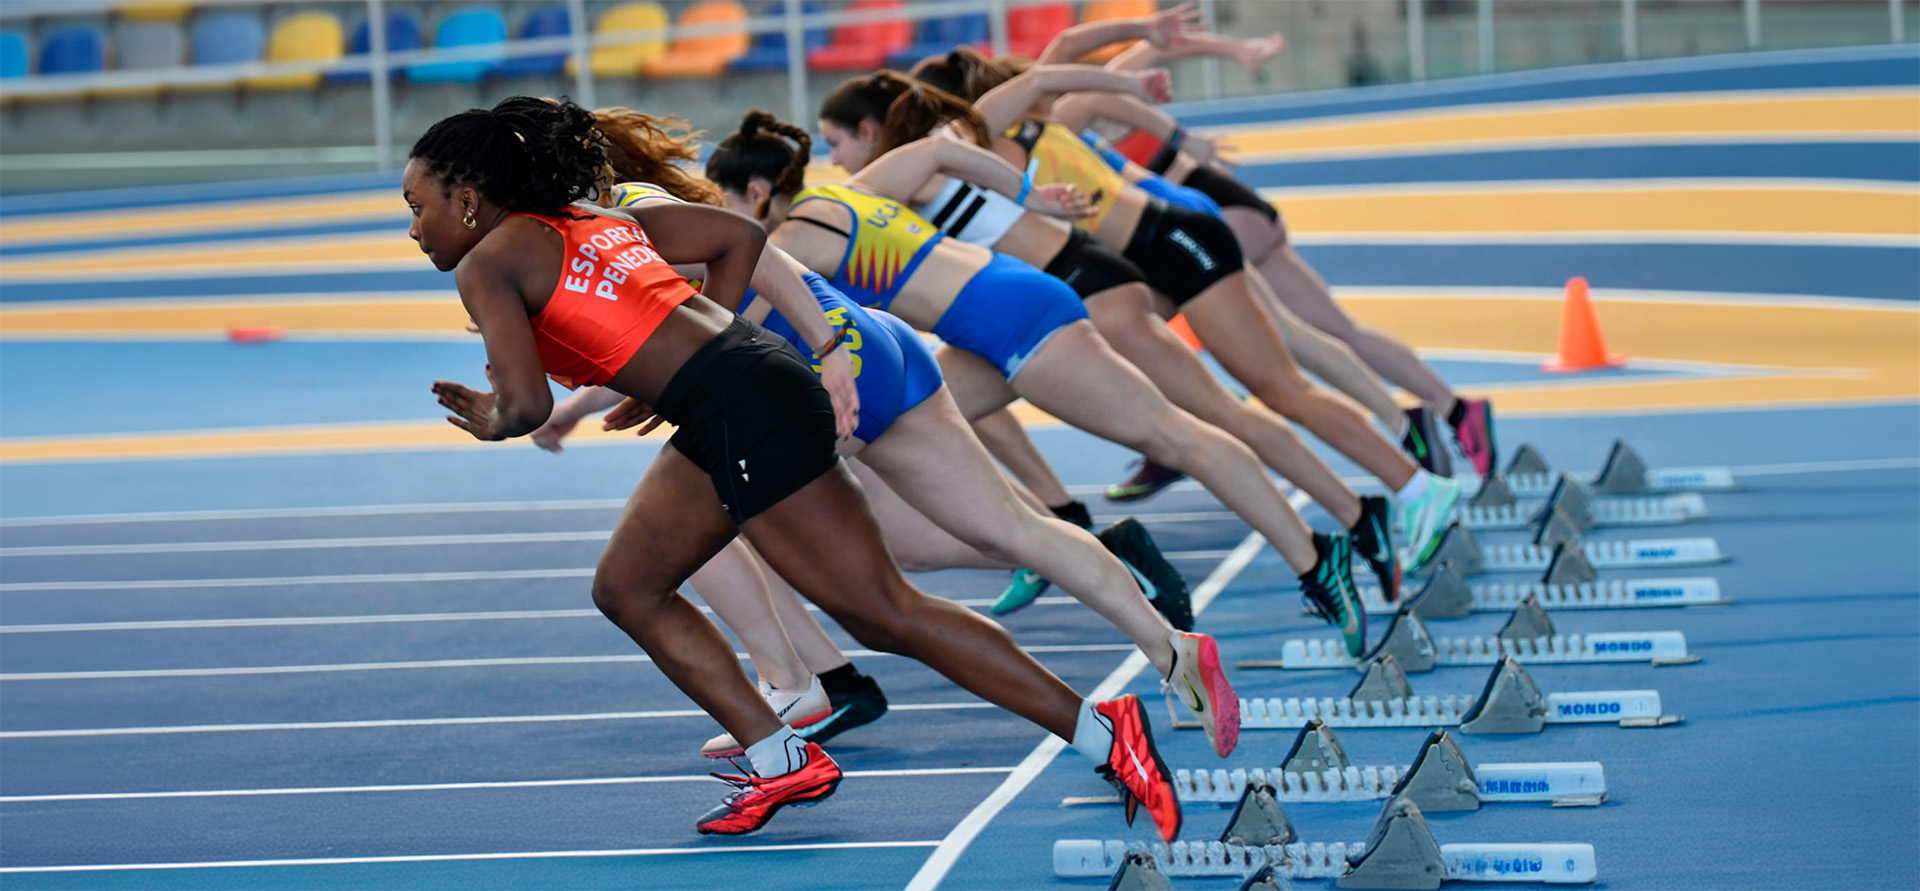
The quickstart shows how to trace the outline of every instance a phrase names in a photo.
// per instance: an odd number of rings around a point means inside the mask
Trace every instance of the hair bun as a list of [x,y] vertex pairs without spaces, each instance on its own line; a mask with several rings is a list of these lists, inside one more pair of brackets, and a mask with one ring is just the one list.
[[769,112],[759,109],[752,109],[746,113],[742,120],[740,132],[743,137],[750,139],[758,135],[761,130],[768,129],[777,119]]

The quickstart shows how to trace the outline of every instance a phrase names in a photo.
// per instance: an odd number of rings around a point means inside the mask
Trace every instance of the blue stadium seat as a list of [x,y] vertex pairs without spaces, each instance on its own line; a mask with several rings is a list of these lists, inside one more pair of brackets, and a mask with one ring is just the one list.
[[267,37],[266,27],[262,18],[256,11],[217,11],[197,17],[190,27],[192,65],[221,65],[257,62],[263,58]]
[[[505,20],[496,10],[477,7],[468,7],[455,12],[440,23],[435,32],[434,47],[440,49],[493,45],[497,48],[505,42],[507,33]],[[501,60],[496,53],[490,57],[470,60],[416,64],[407,69],[408,80],[419,83],[436,82],[475,83],[484,79]]]
[[[756,72],[784,72],[788,65],[785,33],[780,31],[756,33],[750,50],[729,65],[729,70]],[[804,36],[805,48],[809,50],[826,46],[830,39],[829,30],[823,27],[807,29]],[[801,11],[808,14],[819,13],[824,9],[819,0],[804,0]],[[783,3],[774,3],[759,12],[760,16],[778,16],[783,14]]]
[[30,72],[31,64],[30,50],[24,34],[11,30],[0,31],[0,78],[9,78],[26,76]]
[[925,57],[944,54],[961,45],[970,45],[983,49],[990,44],[990,27],[986,14],[976,14],[922,20],[914,45],[888,56],[887,66],[903,72]]
[[[386,36],[388,52],[396,53],[423,49],[423,37],[421,23],[413,15],[392,10],[386,16]],[[347,55],[368,55],[371,50],[371,30],[369,22],[363,21],[356,27],[349,41]],[[329,75],[328,80],[334,83],[366,83],[371,79],[368,72],[343,72]],[[389,74],[399,74],[403,67],[399,65],[389,65]]]
[[88,73],[102,71],[105,65],[105,36],[100,28],[88,26],[67,26],[50,30],[44,34],[40,47],[39,74],[65,74]]
[[[523,40],[568,36],[572,30],[567,8],[557,4],[537,9],[522,21],[517,38]],[[507,58],[497,65],[497,73],[510,76],[548,76],[562,74],[568,53],[557,53]]]

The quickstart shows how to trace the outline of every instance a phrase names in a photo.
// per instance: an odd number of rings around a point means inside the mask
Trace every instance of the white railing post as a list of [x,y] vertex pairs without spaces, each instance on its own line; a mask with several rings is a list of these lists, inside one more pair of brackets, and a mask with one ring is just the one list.
[[[1216,99],[1222,95],[1222,71],[1220,59],[1210,55],[1203,58],[1202,67],[1203,96],[1208,99]],[[1203,17],[1204,25],[1207,30],[1218,30],[1217,0],[1200,0],[1198,5]]]
[[1410,73],[1410,79],[1417,82],[1427,80],[1427,72],[1425,48],[1424,0],[1406,0],[1407,27]]
[[1759,0],[1744,0],[1744,16],[1748,50],[1760,49],[1762,36]]
[[787,119],[803,127],[808,120],[805,55],[805,29],[802,22],[802,8],[799,0],[785,0],[784,9],[788,57],[787,66],[789,93],[789,113]]
[[387,61],[388,49],[387,21],[384,9],[384,0],[367,0],[369,33],[370,84],[372,91],[372,108],[375,142],[375,164],[378,171],[387,171],[392,163],[392,123],[390,119],[391,93],[391,77]]
[[1901,0],[1888,0],[1890,20],[1891,43],[1904,43],[1904,21],[1901,8]]
[[597,107],[594,78],[591,63],[591,46],[589,32],[591,25],[588,20],[585,0],[566,0],[570,25],[571,49],[570,54],[574,65],[575,101],[582,106],[589,109]]
[[1493,0],[1478,0],[1477,21],[1479,63],[1480,73],[1486,74],[1494,72],[1494,57]]
[[989,23],[991,51],[996,58],[1007,56],[1009,49],[1007,15],[1008,11],[1005,0],[987,0],[987,11]]
[[1638,39],[1637,0],[1622,0],[1622,14],[1621,35],[1623,59],[1635,61],[1638,57]]

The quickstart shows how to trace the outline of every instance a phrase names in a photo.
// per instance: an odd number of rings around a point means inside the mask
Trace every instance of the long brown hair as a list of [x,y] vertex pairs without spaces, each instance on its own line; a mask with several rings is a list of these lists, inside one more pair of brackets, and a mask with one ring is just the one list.
[[983,148],[989,148],[986,123],[968,103],[949,93],[891,70],[883,70],[873,75],[848,80],[826,98],[821,108],[820,117],[848,130],[855,130],[862,121],[873,121],[880,126],[881,136],[872,153],[877,157],[899,146],[923,137],[947,121],[956,121],[965,125],[966,135]]
[[706,177],[721,188],[745,194],[753,178],[764,178],[772,184],[769,196],[756,210],[756,216],[765,216],[773,196],[795,194],[804,187],[805,171],[811,156],[811,136],[805,129],[780,120],[769,112],[756,109],[746,112],[739,130],[722,140],[708,160]]
[[976,101],[987,92],[1012,78],[1015,73],[1009,66],[988,57],[971,47],[961,46],[944,55],[924,58],[909,71],[912,77],[960,98],[969,103]]
[[622,182],[644,182],[656,185],[683,201],[717,206],[723,204],[719,189],[711,183],[694,176],[675,162],[698,161],[699,153],[694,141],[699,133],[690,129],[686,121],[676,117],[654,117],[622,106],[593,111],[606,148],[608,186]]

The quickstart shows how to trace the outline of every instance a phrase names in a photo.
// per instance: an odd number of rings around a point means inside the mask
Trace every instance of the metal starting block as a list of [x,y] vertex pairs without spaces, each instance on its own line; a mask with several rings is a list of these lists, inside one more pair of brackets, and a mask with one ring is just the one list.
[[1542,582],[1526,584],[1469,584],[1455,566],[1446,563],[1434,570],[1419,593],[1389,604],[1378,587],[1358,586],[1362,605],[1369,615],[1410,611],[1425,619],[1460,618],[1474,612],[1495,612],[1512,610],[1528,597],[1535,597],[1544,608],[1554,611],[1573,610],[1725,605],[1733,602],[1722,595],[1717,578],[1666,578],[1599,581],[1581,549],[1569,546],[1558,548]]
[[[1241,700],[1241,730],[1297,729],[1318,718],[1333,727],[1419,727],[1458,726],[1465,733],[1533,733],[1552,723],[1615,723],[1623,727],[1655,727],[1679,722],[1680,717],[1664,714],[1659,691],[1647,690],[1543,693],[1521,665],[1511,657],[1502,655],[1479,695],[1413,696],[1406,676],[1390,655],[1371,661],[1359,685],[1345,698],[1269,698]],[[1199,721],[1176,718],[1173,725],[1179,729],[1200,729]]]
[[[1581,541],[1576,534],[1563,540],[1578,543],[1582,557],[1595,568],[1630,568],[1656,566],[1688,566],[1718,563],[1728,560],[1711,537],[1622,541]],[[1545,571],[1553,562],[1557,540],[1551,544],[1503,544],[1481,545],[1461,523],[1455,522],[1444,532],[1425,573],[1444,563],[1451,563],[1462,575],[1471,576],[1493,571]],[[1564,526],[1549,526],[1560,530]]]
[[[1615,440],[1599,473],[1575,475],[1580,481],[1589,485],[1597,495],[1638,495],[1680,492],[1721,492],[1736,491],[1740,488],[1731,471],[1723,467],[1706,467],[1649,469],[1642,458],[1623,440]],[[1539,497],[1547,495],[1555,482],[1550,465],[1533,445],[1523,444],[1516,452],[1503,473],[1505,484],[1513,495],[1524,497]],[[1476,487],[1476,480],[1462,479],[1463,487]],[[1471,488],[1477,498],[1478,488]]]
[[1109,890],[1158,891],[1171,888],[1168,877],[1247,877],[1243,889],[1283,888],[1282,879],[1337,879],[1337,887],[1357,889],[1438,889],[1444,881],[1485,881],[1572,884],[1592,882],[1598,876],[1593,847],[1583,843],[1497,844],[1438,844],[1418,805],[1404,797],[1395,797],[1387,805],[1363,844],[1291,842],[1291,829],[1268,844],[1176,841],[1170,845],[1091,840],[1058,839],[1053,847],[1054,875],[1063,878],[1112,877]]
[[1564,474],[1557,479],[1546,505],[1529,509],[1520,505],[1503,475],[1496,473],[1485,481],[1469,503],[1457,508],[1457,518],[1467,529],[1481,531],[1538,529],[1549,510],[1557,505],[1579,523],[1583,532],[1598,527],[1673,525],[1705,517],[1708,510],[1704,498],[1697,493],[1660,496],[1620,497],[1595,497],[1586,486]]
[[[1525,664],[1557,664],[1627,662],[1672,665],[1698,662],[1698,657],[1689,653],[1684,634],[1678,631],[1608,632],[1585,634],[1558,634],[1549,622],[1525,631],[1513,621],[1496,636],[1434,637],[1416,611],[1396,613],[1383,638],[1361,660],[1350,656],[1339,638],[1285,640],[1278,660],[1241,660],[1236,667],[1243,669],[1354,669],[1367,659],[1390,654],[1406,672],[1417,673],[1440,667],[1493,665],[1503,656],[1510,656]],[[1515,621],[1532,609],[1545,621],[1538,599],[1529,593],[1516,608]]]

